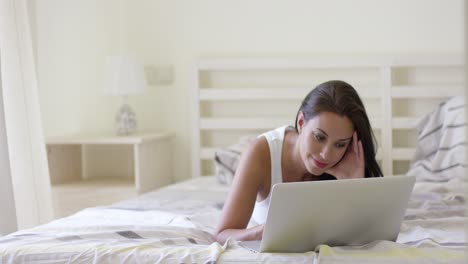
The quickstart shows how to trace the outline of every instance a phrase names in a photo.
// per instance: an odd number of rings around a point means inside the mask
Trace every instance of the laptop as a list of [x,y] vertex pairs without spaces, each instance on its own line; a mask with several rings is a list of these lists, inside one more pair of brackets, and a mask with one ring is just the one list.
[[396,241],[404,215],[415,181],[415,176],[387,176],[387,177],[305,182],[280,183],[273,186],[270,203],[262,239],[261,241],[242,241],[240,245],[256,252],[305,252],[315,250],[318,245],[325,244],[331,246],[356,246],[363,245],[376,240],[383,240]]

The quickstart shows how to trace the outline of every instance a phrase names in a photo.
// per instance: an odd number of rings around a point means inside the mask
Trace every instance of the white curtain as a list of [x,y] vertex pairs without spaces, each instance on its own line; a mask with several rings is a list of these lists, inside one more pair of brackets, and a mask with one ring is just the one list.
[[[3,101],[2,91],[1,70],[1,63],[0,66],[0,196],[1,200],[0,205],[0,210],[4,217],[0,217],[0,236],[10,233],[17,230],[16,212],[14,202],[9,161],[8,148],[5,125]],[[0,62],[1,60],[1,52],[0,54]]]
[[[6,184],[1,188],[10,189],[4,192],[0,192],[0,202],[1,218],[9,218],[0,223],[6,226],[0,226],[0,233],[11,232],[13,222],[18,229],[28,228],[51,220],[53,215],[51,197],[49,175],[45,145],[40,117],[40,111],[33,51],[27,5],[27,0],[0,0],[0,35],[1,95],[0,100],[2,100],[0,114],[4,114],[0,121],[4,123],[0,125],[0,158],[3,157],[8,166],[0,167],[1,184]],[[10,210],[15,209],[13,214],[4,214],[3,210]]]

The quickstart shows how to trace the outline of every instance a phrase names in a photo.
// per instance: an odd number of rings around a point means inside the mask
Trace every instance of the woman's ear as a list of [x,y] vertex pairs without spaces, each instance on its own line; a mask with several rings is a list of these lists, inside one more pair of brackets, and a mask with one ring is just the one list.
[[302,111],[299,111],[298,115],[297,122],[298,133],[302,133],[301,132],[305,123],[305,119],[304,115]]

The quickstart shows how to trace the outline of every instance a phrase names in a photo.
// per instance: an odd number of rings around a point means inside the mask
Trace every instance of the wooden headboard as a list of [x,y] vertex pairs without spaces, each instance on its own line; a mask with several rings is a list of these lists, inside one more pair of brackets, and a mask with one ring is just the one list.
[[377,158],[385,175],[404,174],[407,170],[415,150],[417,135],[415,128],[420,118],[449,96],[464,95],[463,77],[464,63],[463,56],[459,54],[444,55],[332,57],[326,57],[302,59],[211,59],[201,60],[196,63],[193,77],[191,117],[192,125],[191,133],[192,147],[192,177],[196,177],[214,174],[213,159],[216,149],[238,143],[239,137],[257,134],[287,124],[294,125],[296,113],[302,100],[309,91],[322,82],[334,79],[347,81],[357,90],[364,102],[378,143]]

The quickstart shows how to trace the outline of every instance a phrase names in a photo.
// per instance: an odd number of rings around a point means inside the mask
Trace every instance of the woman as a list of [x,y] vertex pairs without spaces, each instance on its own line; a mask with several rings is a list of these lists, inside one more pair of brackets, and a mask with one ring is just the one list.
[[[347,83],[342,81],[329,81],[319,85],[308,94],[303,101],[296,117],[295,127],[286,126],[265,133],[258,137],[242,155],[229,195],[223,208],[221,220],[215,234],[216,240],[222,244],[229,238],[237,240],[261,240],[270,199],[270,193],[273,185],[279,182],[290,182],[371,177],[381,177],[382,173],[375,159],[374,138],[364,106],[355,89]],[[259,224],[253,227],[246,229],[251,217]]]

